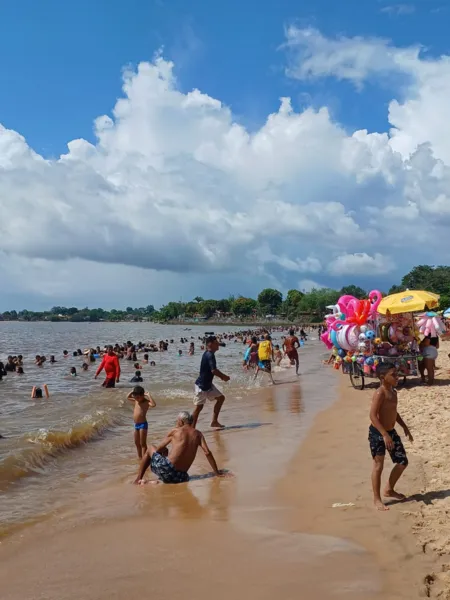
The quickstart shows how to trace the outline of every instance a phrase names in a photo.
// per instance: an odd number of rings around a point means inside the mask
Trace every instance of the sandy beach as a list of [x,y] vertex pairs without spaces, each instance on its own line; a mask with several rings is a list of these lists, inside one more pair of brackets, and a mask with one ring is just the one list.
[[[412,460],[399,489],[410,496],[407,502],[393,505],[387,514],[373,510],[370,483],[371,461],[367,441],[369,403],[374,389],[356,391],[349,387],[349,378],[319,364],[319,347],[304,359],[307,372],[295,383],[290,370],[284,375],[285,383],[259,391],[242,403],[230,401],[223,416],[237,424],[222,432],[204,432],[219,463],[235,474],[233,480],[201,479],[179,486],[144,486],[138,489],[126,481],[91,491],[55,519],[22,530],[2,541],[0,549],[0,574],[3,600],[25,600],[124,599],[133,594],[151,594],[167,600],[187,591],[191,597],[224,599],[233,596],[287,600],[302,596],[318,600],[340,598],[364,600],[411,600],[422,597],[449,598],[446,589],[447,516],[449,479],[444,470],[446,408],[440,383],[447,377],[448,358],[441,358],[436,388],[415,386],[401,391],[399,409],[414,433],[417,442],[405,446]],[[448,355],[443,343],[440,356]]]

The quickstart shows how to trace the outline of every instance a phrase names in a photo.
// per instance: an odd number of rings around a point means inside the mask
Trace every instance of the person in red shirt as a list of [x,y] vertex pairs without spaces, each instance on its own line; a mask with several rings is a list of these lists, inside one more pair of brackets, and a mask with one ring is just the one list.
[[105,370],[106,377],[102,385],[103,387],[108,388],[115,388],[115,383],[119,383],[121,371],[119,361],[117,355],[114,353],[112,345],[107,347],[107,352],[104,356],[102,361],[97,370],[95,377],[96,380],[98,376],[103,369]]

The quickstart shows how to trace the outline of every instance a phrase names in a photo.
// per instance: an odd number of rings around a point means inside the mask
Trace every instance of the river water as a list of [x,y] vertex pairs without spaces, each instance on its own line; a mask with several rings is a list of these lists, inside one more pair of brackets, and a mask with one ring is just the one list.
[[[101,386],[103,375],[93,380],[99,360],[84,373],[81,368],[84,357],[71,357],[74,350],[130,340],[134,342],[157,342],[161,340],[174,340],[167,352],[149,353],[149,359],[156,361],[156,366],[143,365],[144,387],[152,393],[158,407],[149,412],[149,441],[157,439],[172,426],[178,409],[192,409],[193,385],[197,376],[201,353],[199,338],[212,329],[217,333],[231,331],[232,327],[187,327],[142,323],[52,323],[0,322],[0,358],[5,362],[8,354],[23,354],[25,375],[10,373],[0,383],[0,456],[1,532],[5,533],[16,525],[45,518],[64,506],[79,493],[79,482],[89,480],[101,484],[112,479],[127,480],[136,472],[136,458],[133,440],[132,408],[126,401],[126,395],[133,386],[129,381],[134,374],[133,362],[121,360],[122,378],[115,390],[104,390]],[[231,341],[217,353],[218,367],[231,375],[231,381],[221,386],[226,395],[238,401],[262,385],[267,385],[266,375],[254,384],[250,375],[241,369],[243,344]],[[32,385],[49,386],[50,399],[30,399]],[[57,362],[39,367],[34,364],[35,354],[55,355]],[[202,414],[199,426],[209,426],[210,406]],[[196,354],[188,357],[189,341],[195,342]],[[77,368],[78,375],[75,379],[68,374],[72,365]],[[181,337],[188,338],[188,343],[180,343]],[[70,352],[68,358],[63,357],[63,350]],[[177,356],[180,348],[183,356]],[[226,421],[226,405],[223,418]]]

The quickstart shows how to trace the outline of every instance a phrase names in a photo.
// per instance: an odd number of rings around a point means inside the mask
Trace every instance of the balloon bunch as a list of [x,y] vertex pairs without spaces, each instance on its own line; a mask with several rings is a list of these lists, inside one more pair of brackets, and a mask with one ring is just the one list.
[[444,324],[436,312],[427,312],[417,316],[417,323],[419,330],[422,335],[427,336],[436,337],[445,333],[446,329]]
[[338,354],[342,354],[341,358],[347,357],[347,352],[351,352],[357,350],[364,351],[375,338],[375,332],[366,325],[370,318],[374,318],[376,314],[378,306],[382,298],[382,294],[377,290],[372,290],[369,295],[369,299],[360,300],[350,295],[341,296],[335,305],[327,307],[333,312],[326,316],[327,330],[321,334],[321,339],[328,349],[337,348]]

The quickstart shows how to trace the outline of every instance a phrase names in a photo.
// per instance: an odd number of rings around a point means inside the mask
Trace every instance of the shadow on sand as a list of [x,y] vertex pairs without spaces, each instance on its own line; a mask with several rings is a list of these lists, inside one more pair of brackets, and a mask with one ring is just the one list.
[[423,503],[427,505],[432,505],[437,500],[442,500],[450,497],[450,489],[446,489],[444,490],[439,490],[427,492],[423,494],[414,494],[402,500],[394,500],[386,502],[386,505],[392,506],[392,505],[409,503],[410,502],[419,502]]

